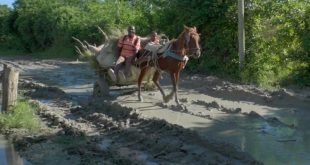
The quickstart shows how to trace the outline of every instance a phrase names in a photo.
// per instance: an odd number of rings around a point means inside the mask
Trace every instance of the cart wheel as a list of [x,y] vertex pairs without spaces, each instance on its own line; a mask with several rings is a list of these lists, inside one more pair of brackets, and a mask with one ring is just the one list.
[[104,79],[103,78],[99,78],[95,83],[93,89],[93,96],[95,97],[99,97],[110,96],[109,91],[110,91],[109,88],[108,82]]

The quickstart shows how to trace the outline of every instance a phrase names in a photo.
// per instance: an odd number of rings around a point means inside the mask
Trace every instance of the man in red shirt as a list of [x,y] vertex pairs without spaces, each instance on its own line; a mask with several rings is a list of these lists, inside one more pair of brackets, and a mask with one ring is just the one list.
[[[128,77],[130,71],[131,65],[131,63],[140,48],[140,39],[135,33],[135,27],[133,26],[129,26],[127,30],[128,32],[128,34],[120,38],[117,45],[119,50],[118,52],[119,52],[116,63],[115,70],[114,70],[116,75],[118,76],[119,81],[124,82],[126,81],[126,77]],[[112,69],[111,68],[108,72],[109,75],[112,80],[112,81],[116,81],[117,78],[116,77],[114,74]],[[124,74],[121,70],[120,72],[120,69],[123,64],[125,64],[124,70]]]

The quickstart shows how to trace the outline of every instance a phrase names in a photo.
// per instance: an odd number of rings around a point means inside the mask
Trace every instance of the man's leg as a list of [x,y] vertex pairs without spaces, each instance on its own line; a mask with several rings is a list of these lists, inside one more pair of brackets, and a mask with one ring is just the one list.
[[120,69],[122,64],[125,60],[126,59],[122,56],[121,56],[117,59],[115,69],[114,70],[116,75],[118,75],[118,73]]
[[121,69],[122,65],[125,61],[126,60],[125,57],[120,56],[116,62],[115,70],[116,76],[118,80],[118,82],[121,82],[122,83],[126,81],[126,78],[124,74],[120,69]]
[[124,63],[125,58],[121,56],[117,59],[115,67],[112,69],[111,67],[108,71],[108,75],[113,82],[117,81],[117,76],[122,63],[123,61]]
[[131,70],[129,69],[131,69],[132,61],[134,58],[134,56],[130,56],[132,57],[126,57],[125,61],[125,65],[124,72],[127,79]]

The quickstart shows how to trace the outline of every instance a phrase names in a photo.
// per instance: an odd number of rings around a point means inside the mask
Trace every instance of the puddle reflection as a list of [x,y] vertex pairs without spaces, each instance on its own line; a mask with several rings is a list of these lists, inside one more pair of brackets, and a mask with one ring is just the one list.
[[219,128],[215,125],[216,128],[214,130],[210,130],[210,128],[206,130],[202,130],[202,135],[210,137],[211,136],[215,139],[220,139],[228,142],[235,145],[243,151],[250,153],[257,160],[261,161],[265,164],[310,164],[310,130],[306,126],[309,121],[308,115],[304,116],[289,116],[281,116],[281,121],[292,121],[297,128],[292,128],[285,125],[274,125],[272,122],[271,124],[265,121],[260,120],[246,119],[239,118],[234,121],[236,121],[234,126],[230,127]]
[[6,141],[4,137],[0,135],[0,164],[3,165],[32,165],[29,162],[21,158],[15,150],[13,144],[11,144],[7,141]]

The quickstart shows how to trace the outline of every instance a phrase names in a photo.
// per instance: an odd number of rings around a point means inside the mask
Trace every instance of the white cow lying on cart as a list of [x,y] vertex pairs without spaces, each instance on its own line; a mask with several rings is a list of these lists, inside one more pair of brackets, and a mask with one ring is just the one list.
[[[137,84],[138,78],[140,73],[140,69],[138,65],[133,65],[130,67],[130,71],[126,81],[122,81],[118,79],[114,82],[110,76],[109,76],[108,72],[110,68],[114,68],[117,54],[117,44],[118,40],[124,33],[120,32],[120,30],[114,30],[110,37],[99,27],[98,28],[102,34],[104,38],[104,43],[98,46],[89,44],[87,41],[81,41],[73,36],[72,38],[79,43],[79,46],[76,46],[76,50],[79,56],[89,59],[95,71],[98,76],[98,78],[94,84],[94,95],[99,96],[109,96],[110,86],[124,86]],[[154,46],[148,45],[149,37],[140,37],[141,41],[141,47],[145,48],[150,50],[151,54],[156,52],[161,45]],[[155,69],[150,69],[144,79],[145,84],[144,85],[145,89],[149,89],[154,87],[152,80]],[[162,44],[168,40],[163,34],[160,38]]]

